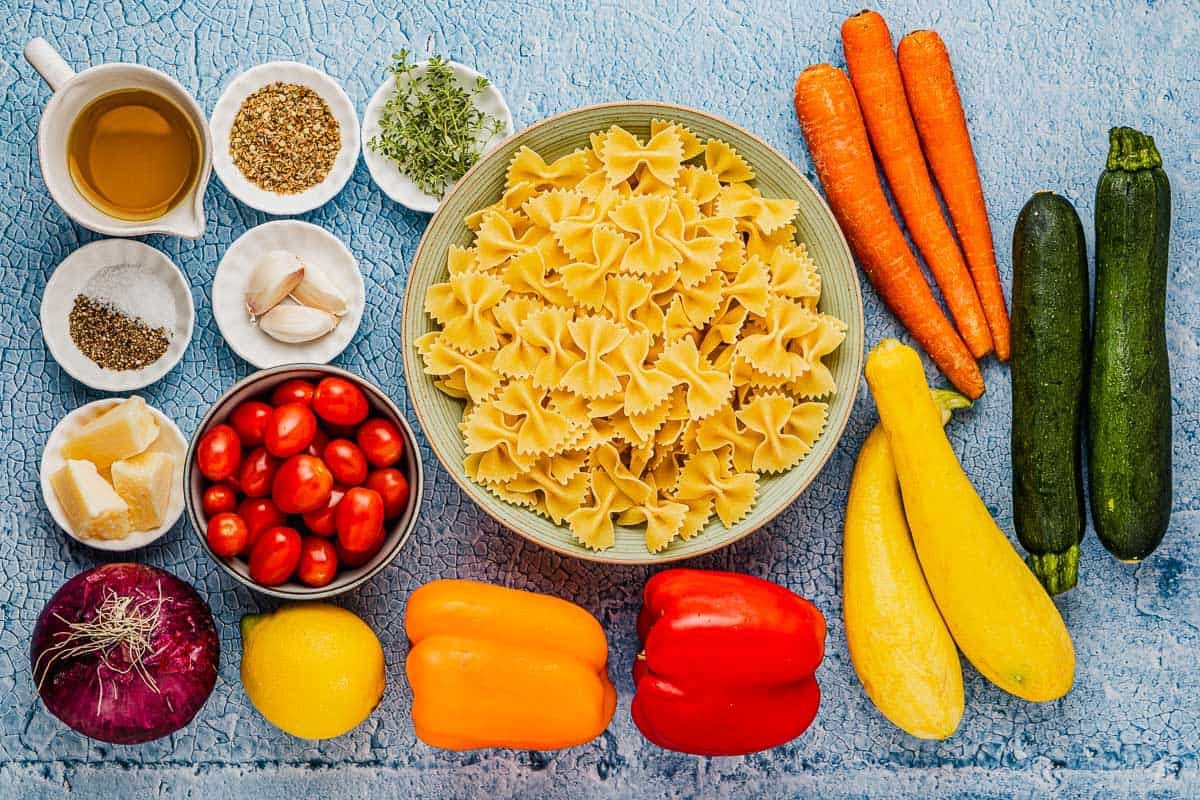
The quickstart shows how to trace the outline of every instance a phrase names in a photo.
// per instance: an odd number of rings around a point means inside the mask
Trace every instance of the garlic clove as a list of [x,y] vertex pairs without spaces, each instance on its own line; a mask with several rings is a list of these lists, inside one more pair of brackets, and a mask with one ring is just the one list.
[[291,296],[299,303],[340,316],[346,314],[349,307],[346,295],[334,282],[324,269],[310,263],[305,263],[303,277],[299,284],[291,291]]
[[264,314],[275,307],[297,287],[305,276],[305,266],[295,254],[282,250],[274,250],[265,254],[254,267],[249,280],[246,295],[246,306],[250,314],[254,316]]
[[325,311],[303,305],[281,304],[274,307],[257,321],[261,330],[277,340],[287,343],[303,343],[317,339],[332,331],[339,321],[337,317]]

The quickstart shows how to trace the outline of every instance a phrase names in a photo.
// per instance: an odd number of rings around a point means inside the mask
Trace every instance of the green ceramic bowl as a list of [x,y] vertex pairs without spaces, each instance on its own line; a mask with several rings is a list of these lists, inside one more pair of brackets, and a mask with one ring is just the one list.
[[[726,546],[765,525],[796,500],[826,464],[843,433],[852,408],[862,366],[864,336],[862,302],[856,268],[843,236],[829,209],[810,182],[777,150],[747,131],[727,121],[696,110],[662,103],[622,102],[586,107],[551,117],[520,132],[486,155],[448,194],[427,227],[410,270],[402,318],[403,363],[413,406],[432,450],[464,492],[495,520],[526,538],[561,553],[596,561],[630,564],[662,563],[698,555]],[[677,540],[658,554],[647,553],[641,528],[618,529],[614,548],[593,552],[578,543],[565,525],[557,525],[531,511],[500,500],[469,479],[463,470],[464,449],[459,428],[463,403],[441,393],[426,374],[413,342],[436,325],[422,310],[427,288],[448,278],[446,256],[451,245],[469,246],[474,236],[462,221],[468,214],[499,199],[508,164],[520,146],[529,146],[548,161],[589,144],[588,134],[618,124],[644,138],[653,119],[666,119],[682,123],[704,138],[717,137],[733,145],[756,171],[758,188],[768,197],[792,197],[799,200],[798,239],[805,243],[822,273],[823,285],[820,308],[847,323],[846,340],[828,361],[840,390],[831,400],[828,424],[808,456],[786,474],[760,478],[756,503],[750,515],[728,530],[714,517],[705,530],[685,543]]]

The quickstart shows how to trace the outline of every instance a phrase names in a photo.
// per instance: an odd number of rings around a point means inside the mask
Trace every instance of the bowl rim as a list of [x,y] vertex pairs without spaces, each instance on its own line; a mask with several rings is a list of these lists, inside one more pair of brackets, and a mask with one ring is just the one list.
[[[515,133],[495,148],[482,156],[447,193],[426,226],[411,262],[402,305],[401,344],[406,386],[411,386],[414,379],[409,365],[412,343],[405,320],[412,288],[411,273],[430,241],[429,233],[456,193],[468,186],[474,174],[496,157],[503,147],[531,132],[584,112],[632,107],[660,109],[665,112],[680,111],[700,116],[733,129],[753,140],[778,158],[812,191],[837,233],[837,241],[852,269],[853,299],[864,328],[863,344],[852,353],[855,379],[844,390],[848,393],[843,414],[824,429],[820,436],[831,436],[835,442],[816,462],[810,476],[799,484],[786,500],[762,520],[731,537],[707,544],[697,550],[685,553],[647,553],[636,558],[607,558],[604,550],[594,551],[582,546],[574,548],[547,541],[512,527],[485,504],[476,500],[474,490],[451,466],[453,460],[439,450],[434,438],[428,435],[430,425],[421,406],[412,402],[412,407],[430,448],[444,469],[471,501],[503,528],[532,543],[558,553],[591,562],[620,566],[667,564],[706,555],[734,544],[771,523],[797,500],[824,469],[836,450],[852,414],[863,369],[865,342],[865,323],[861,281],[853,255],[841,227],[821,192],[785,154],[759,136],[738,124],[718,115],[688,106],[660,101],[622,100],[586,105],[551,115]],[[415,379],[424,380],[426,376],[421,372]]]
[[[184,470],[183,487],[186,513],[193,532],[209,557],[238,582],[260,593],[283,600],[297,601],[329,599],[355,589],[367,582],[395,560],[415,529],[423,499],[424,472],[419,446],[414,432],[400,409],[382,389],[371,380],[339,367],[314,363],[293,363],[256,371],[240,379],[227,388],[210,406],[189,439]],[[391,414],[405,438],[408,451],[406,462],[412,463],[409,506],[396,524],[402,528],[397,540],[389,551],[380,550],[373,558],[374,563],[359,576],[342,586],[306,587],[284,589],[293,582],[279,586],[264,586],[240,574],[223,558],[216,555],[208,545],[192,488],[192,480],[195,469],[195,450],[202,435],[213,423],[217,411],[227,404],[235,393],[264,379],[299,371],[314,371],[350,380],[363,387]]]

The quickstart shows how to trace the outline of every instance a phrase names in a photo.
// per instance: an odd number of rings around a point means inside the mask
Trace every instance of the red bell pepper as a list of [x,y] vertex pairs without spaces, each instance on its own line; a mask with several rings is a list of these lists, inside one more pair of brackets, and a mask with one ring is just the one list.
[[697,755],[740,755],[774,747],[792,740],[810,726],[821,699],[814,672],[822,660],[827,625],[820,611],[808,601],[784,587],[753,576],[734,573],[672,568],[652,577],[646,584],[637,628],[643,649],[634,666],[635,695],[632,705],[632,719],[647,739],[664,748]]

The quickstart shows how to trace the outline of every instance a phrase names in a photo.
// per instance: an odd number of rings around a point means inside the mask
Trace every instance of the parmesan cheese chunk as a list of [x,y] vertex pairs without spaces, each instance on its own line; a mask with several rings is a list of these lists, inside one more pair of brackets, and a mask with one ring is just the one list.
[[72,459],[52,475],[50,481],[56,496],[74,532],[82,538],[107,539],[122,539],[130,532],[129,508],[126,503],[99,473],[94,464],[89,461]]
[[159,452],[146,452],[132,458],[113,462],[111,469],[113,487],[129,508],[129,526],[134,531],[152,530],[162,525],[170,502],[175,461],[170,454]]
[[158,421],[143,399],[133,395],[89,422],[63,445],[63,458],[88,460],[95,464],[98,470],[105,470],[115,461],[131,457],[147,449],[155,440],[159,433]]

